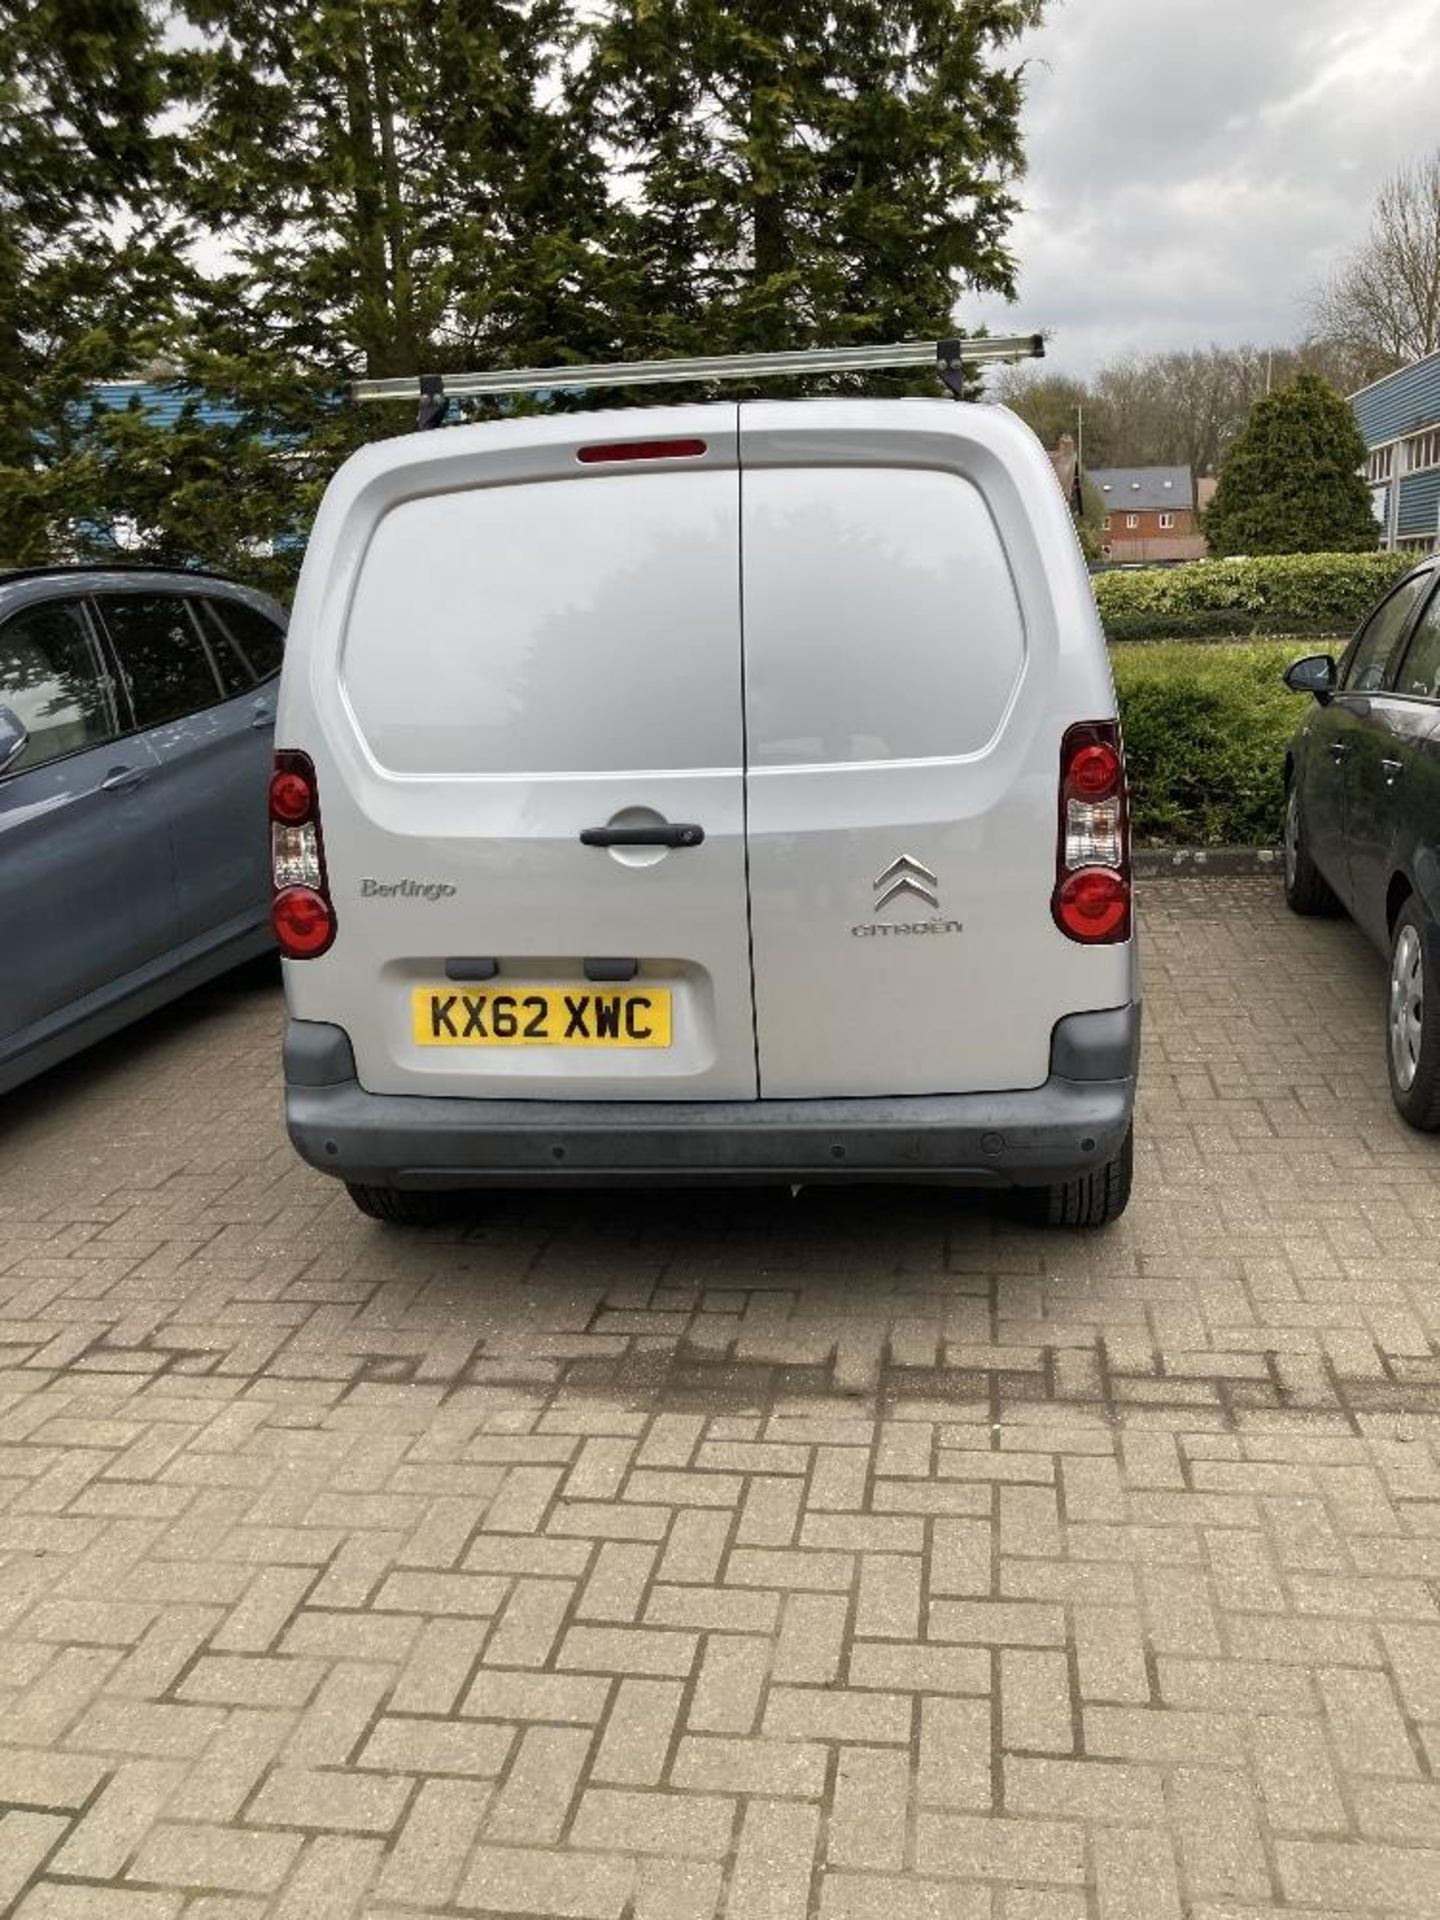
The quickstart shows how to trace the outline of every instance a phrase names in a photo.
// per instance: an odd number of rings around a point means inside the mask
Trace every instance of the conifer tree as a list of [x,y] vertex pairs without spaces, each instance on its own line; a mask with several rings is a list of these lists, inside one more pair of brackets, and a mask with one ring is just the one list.
[[1361,469],[1367,452],[1350,407],[1334,389],[1316,375],[1301,374],[1291,383],[1261,397],[1253,407],[1248,424],[1224,457],[1215,496],[1206,517],[1206,534],[1216,554],[1260,554],[1372,550],[1378,545],[1378,529]]
[[150,427],[135,415],[105,422],[111,474],[137,496],[147,558],[196,558],[283,590],[321,492],[339,462],[361,439],[410,427],[414,403],[360,413],[344,399],[348,380],[522,360],[606,356],[617,347],[606,277],[607,197],[603,174],[566,86],[565,64],[572,34],[565,0],[317,0],[302,10],[281,0],[177,0],[189,33],[171,61],[172,88],[189,110],[171,174],[172,192],[194,231],[223,241],[196,251],[168,345],[169,373],[186,402],[178,426]]
[[[158,0],[0,0],[0,60],[26,116],[25,139],[0,154],[0,392],[14,397],[20,358],[46,330],[15,310],[17,285],[64,313],[66,395],[10,407],[0,460],[64,473],[29,485],[21,559],[68,526],[71,545],[124,520],[138,528],[141,557],[215,565],[284,589],[323,485],[353,444],[412,424],[408,406],[361,413],[344,400],[348,379],[431,370],[934,335],[967,291],[1010,292],[1014,272],[1006,241],[1020,165],[1018,35],[1040,16],[1041,0],[456,0],[175,0],[157,53]],[[158,367],[172,383],[180,418],[156,422],[142,408],[85,416],[89,381]],[[67,263],[63,289],[51,295],[25,268],[44,255]]]
[[84,548],[84,529],[99,477],[90,421],[93,384],[131,373],[150,324],[164,306],[176,262],[169,236],[143,224],[154,178],[156,118],[163,100],[157,29],[142,0],[0,0],[0,565],[42,561]]
[[623,183],[620,213],[628,272],[627,343],[632,351],[724,351],[851,343],[934,334],[948,324],[957,301],[966,291],[1013,292],[1013,262],[1005,244],[1020,167],[1021,72],[1003,57],[1024,28],[1040,18],[1036,0],[710,0],[615,0],[595,32],[590,84],[611,167]]
[[522,342],[526,353],[591,343],[602,320],[589,275],[605,199],[598,159],[589,152],[564,94],[562,65],[570,27],[565,0],[316,0],[302,10],[283,0],[179,0],[203,44],[177,57],[177,83],[195,111],[182,154],[186,210],[227,237],[258,333],[245,344],[282,353],[289,362],[377,377],[503,357]]

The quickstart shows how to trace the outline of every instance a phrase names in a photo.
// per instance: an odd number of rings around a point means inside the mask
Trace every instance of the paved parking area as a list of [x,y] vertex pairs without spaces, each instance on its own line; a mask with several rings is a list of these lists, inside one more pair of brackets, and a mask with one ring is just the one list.
[[1270,879],[1151,882],[1143,915],[1148,1034],[1136,1202],[1120,1227],[1093,1240],[1027,1233],[973,1202],[928,1192],[488,1201],[469,1227],[409,1237],[371,1226],[289,1153],[277,1116],[278,990],[263,969],[203,994],[5,1101],[0,1120],[0,1910],[31,1920],[397,1920],[420,1912],[645,1920],[1235,1920],[1283,1909],[1317,1916],[1440,1913],[1440,1359],[1440,1149],[1391,1117],[1382,1066],[1382,965],[1347,924],[1292,922]]

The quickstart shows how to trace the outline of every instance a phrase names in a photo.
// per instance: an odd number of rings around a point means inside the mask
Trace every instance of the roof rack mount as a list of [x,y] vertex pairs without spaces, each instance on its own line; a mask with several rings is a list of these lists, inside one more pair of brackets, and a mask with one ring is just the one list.
[[420,426],[439,426],[452,399],[548,391],[775,378],[796,375],[932,366],[957,399],[963,392],[963,370],[970,365],[1001,363],[1045,356],[1044,335],[1036,333],[1010,336],[980,336],[857,346],[584,364],[352,381],[350,394],[357,403],[408,399],[420,402]]

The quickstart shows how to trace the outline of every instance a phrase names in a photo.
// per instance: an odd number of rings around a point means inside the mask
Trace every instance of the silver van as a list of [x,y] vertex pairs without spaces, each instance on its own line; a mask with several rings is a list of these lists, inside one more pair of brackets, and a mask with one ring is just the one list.
[[567,1184],[905,1182],[1020,1190],[1043,1221],[1102,1226],[1128,1203],[1139,1020],[1124,768],[1107,652],[1065,503],[1037,440],[1004,409],[916,399],[761,401],[563,415],[412,434],[361,450],[335,477],[314,526],[289,630],[271,795],[276,931],[285,959],[287,1124],[296,1149],[376,1219],[416,1223],[457,1189]]

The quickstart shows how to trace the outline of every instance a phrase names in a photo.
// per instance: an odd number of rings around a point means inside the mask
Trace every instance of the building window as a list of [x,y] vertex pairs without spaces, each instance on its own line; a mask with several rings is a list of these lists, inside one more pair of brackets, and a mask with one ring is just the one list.
[[1440,428],[1435,428],[1411,438],[1405,444],[1405,466],[1408,473],[1440,467]]
[[1134,513],[1130,513],[1126,515],[1126,528],[1132,530],[1138,528],[1139,524],[1139,515]]
[[1107,514],[1104,517],[1102,523],[1102,531],[1109,532],[1111,529],[1111,516]]
[[1175,525],[1175,516],[1173,512],[1160,512],[1158,524],[1161,530],[1172,530]]
[[1398,536],[1396,542],[1397,549],[1422,554],[1435,550],[1437,539],[1435,535],[1421,533]]
[[1386,482],[1392,477],[1394,464],[1394,444],[1374,449],[1369,455],[1365,467],[1366,478],[1373,484],[1380,484]]
[[1104,543],[1101,550],[1103,557],[1108,558],[1111,556],[1112,550],[1110,543]]

